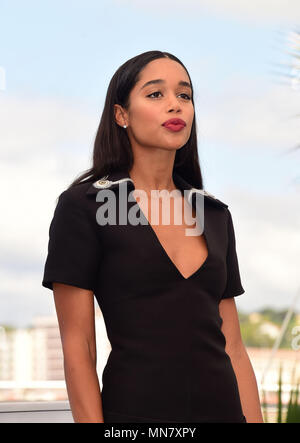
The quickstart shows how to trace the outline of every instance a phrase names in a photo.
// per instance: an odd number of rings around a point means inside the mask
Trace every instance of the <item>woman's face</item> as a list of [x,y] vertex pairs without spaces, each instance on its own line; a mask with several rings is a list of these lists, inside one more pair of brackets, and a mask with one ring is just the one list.
[[[185,145],[190,136],[194,115],[194,108],[191,98],[191,88],[187,85],[180,85],[179,81],[190,84],[188,75],[185,70],[180,64],[173,60],[162,58],[151,62],[140,72],[140,79],[130,93],[130,105],[129,110],[125,113],[126,117],[127,131],[132,147],[138,146],[171,150],[176,150]],[[178,132],[174,132],[163,126],[163,122],[172,118],[180,118],[186,122],[186,126]],[[163,81],[144,86],[147,82],[159,79]]]

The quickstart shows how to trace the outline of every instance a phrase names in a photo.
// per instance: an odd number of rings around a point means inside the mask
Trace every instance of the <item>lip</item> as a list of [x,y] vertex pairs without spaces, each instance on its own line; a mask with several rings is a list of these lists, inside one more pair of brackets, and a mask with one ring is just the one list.
[[173,118],[168,120],[163,123],[163,126],[180,126],[184,127],[186,126],[186,122],[179,118]]
[[182,130],[186,125],[185,121],[181,120],[183,119],[176,118],[172,118],[174,119],[170,119],[163,123],[163,126],[167,129],[172,131],[173,132],[177,132]]

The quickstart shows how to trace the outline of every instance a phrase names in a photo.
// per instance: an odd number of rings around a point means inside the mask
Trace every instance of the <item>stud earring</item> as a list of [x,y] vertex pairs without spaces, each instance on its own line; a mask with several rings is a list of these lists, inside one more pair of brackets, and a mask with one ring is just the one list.
[[125,126],[124,124],[123,128],[127,128],[126,124]]

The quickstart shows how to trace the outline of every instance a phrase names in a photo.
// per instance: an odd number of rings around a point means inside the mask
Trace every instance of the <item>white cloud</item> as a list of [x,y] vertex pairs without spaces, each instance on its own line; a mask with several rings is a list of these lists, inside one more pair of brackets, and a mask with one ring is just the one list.
[[0,180],[1,198],[0,243],[1,301],[0,322],[9,321],[20,324],[27,324],[33,314],[46,313],[52,303],[45,296],[46,289],[42,288],[41,283],[44,262],[46,258],[49,224],[52,217],[58,195],[74,180],[77,175],[90,167],[93,137],[96,131],[100,115],[94,114],[82,104],[41,98],[2,96],[0,110]]
[[285,25],[299,22],[300,18],[300,4],[298,0],[203,0],[186,0],[184,3],[180,0],[152,0],[149,6],[149,2],[145,2],[138,0],[115,0],[115,3],[124,5],[133,6],[136,8],[146,9],[148,14],[155,14],[164,12],[169,15],[173,12],[178,14],[178,9],[181,14],[189,15],[192,13],[194,18],[196,13],[207,13],[214,14],[216,17],[221,16],[232,18],[247,22],[260,24],[262,23],[281,24]]
[[[34,316],[43,315],[49,315],[55,313],[55,306],[52,291],[41,287],[41,276],[39,272],[26,271],[20,272],[6,269],[4,270],[0,269],[1,289],[0,298],[1,296],[0,324],[10,324],[14,326],[24,327],[30,324]],[[30,256],[30,251],[27,255]]]
[[[1,261],[0,266],[1,296],[0,323],[6,319],[24,325],[35,315],[48,312],[52,307],[51,291],[40,286],[47,245],[49,224],[55,205],[55,199],[79,173],[89,167],[89,156],[91,152],[91,135],[95,134],[99,118],[80,104],[41,99],[11,98],[7,96],[4,100],[8,110],[7,114],[1,110],[1,116],[5,119],[0,132],[1,159],[0,174],[1,203],[0,238]],[[268,195],[227,189],[228,198],[224,197],[226,203],[230,200],[239,240],[239,251],[243,280],[247,293],[236,299],[240,306],[249,309],[265,304],[285,306],[293,295],[298,282],[299,254],[299,203],[296,195],[280,195],[275,199]],[[206,138],[242,146],[246,149],[258,145],[262,149],[273,145],[278,147],[280,143],[291,144],[298,134],[283,117],[297,107],[292,94],[286,93],[276,87],[262,95],[251,93],[243,95],[241,89],[233,96],[234,84],[231,90],[216,98],[206,95],[208,106],[204,107],[204,117],[199,117]],[[243,124],[235,124],[238,117]]]
[[67,150],[74,153],[85,152],[92,144],[96,129],[97,121],[88,108],[82,103],[49,98],[22,96],[15,97],[10,95],[2,94],[0,98],[0,161],[25,162],[30,158],[37,156],[46,160],[53,159],[53,154],[59,157]]
[[58,195],[62,192],[77,175],[90,167],[89,159],[92,151],[91,141],[97,127],[95,116],[81,104],[50,100],[8,97],[3,99],[0,109],[0,142],[1,150],[0,154],[1,162],[0,170],[1,204],[2,209],[0,223],[1,230],[0,239],[1,255],[6,264],[13,263],[32,267],[41,261],[41,251],[45,249],[49,219],[52,215]]
[[202,138],[240,149],[263,150],[268,149],[282,151],[289,149],[300,143],[300,92],[289,87],[276,84],[265,85],[265,90],[256,83],[254,78],[241,77],[235,76],[230,82],[224,92],[214,97],[210,91],[201,90],[202,85],[199,85],[200,90],[197,94],[196,109],[198,120],[198,127]]
[[[238,299],[240,306],[248,309],[259,306],[288,307],[292,301],[300,285],[299,276],[300,252],[300,201],[298,192],[285,194],[271,195],[263,192],[258,193],[240,189],[226,188],[224,201],[229,202],[235,228],[238,254],[242,279],[246,293]],[[300,302],[296,309],[300,310]]]
[[[233,189],[226,187],[224,191],[224,196],[223,200],[229,203],[235,229],[237,250],[240,268],[242,283],[246,292],[242,296],[235,298],[238,308],[249,311],[267,306],[279,308],[285,308],[290,305],[300,284],[299,279],[300,247],[300,203],[297,194],[281,195],[274,197],[243,190]],[[26,325],[34,315],[53,313],[53,303],[51,291],[41,286],[43,267],[43,262],[45,258],[48,224],[51,211],[47,210],[47,217],[43,220],[34,222],[30,236],[25,242],[18,244],[23,234],[15,232],[17,236],[17,242],[11,239],[13,251],[19,259],[24,269],[20,265],[20,270],[12,263],[0,271],[2,305],[0,312],[0,323],[9,321],[14,324]],[[26,261],[33,261],[35,266],[31,269],[26,269]],[[29,248],[32,241],[33,247]]]

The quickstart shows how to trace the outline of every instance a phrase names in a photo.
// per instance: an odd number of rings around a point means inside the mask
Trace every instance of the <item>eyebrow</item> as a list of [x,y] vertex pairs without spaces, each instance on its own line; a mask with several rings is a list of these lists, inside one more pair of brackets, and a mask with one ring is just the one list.
[[[151,84],[165,83],[165,80],[161,79],[154,79],[156,80],[151,80],[145,83],[140,89],[140,90]],[[183,86],[185,86],[191,89],[192,90],[191,84],[185,81],[180,81],[179,80],[178,85]]]

